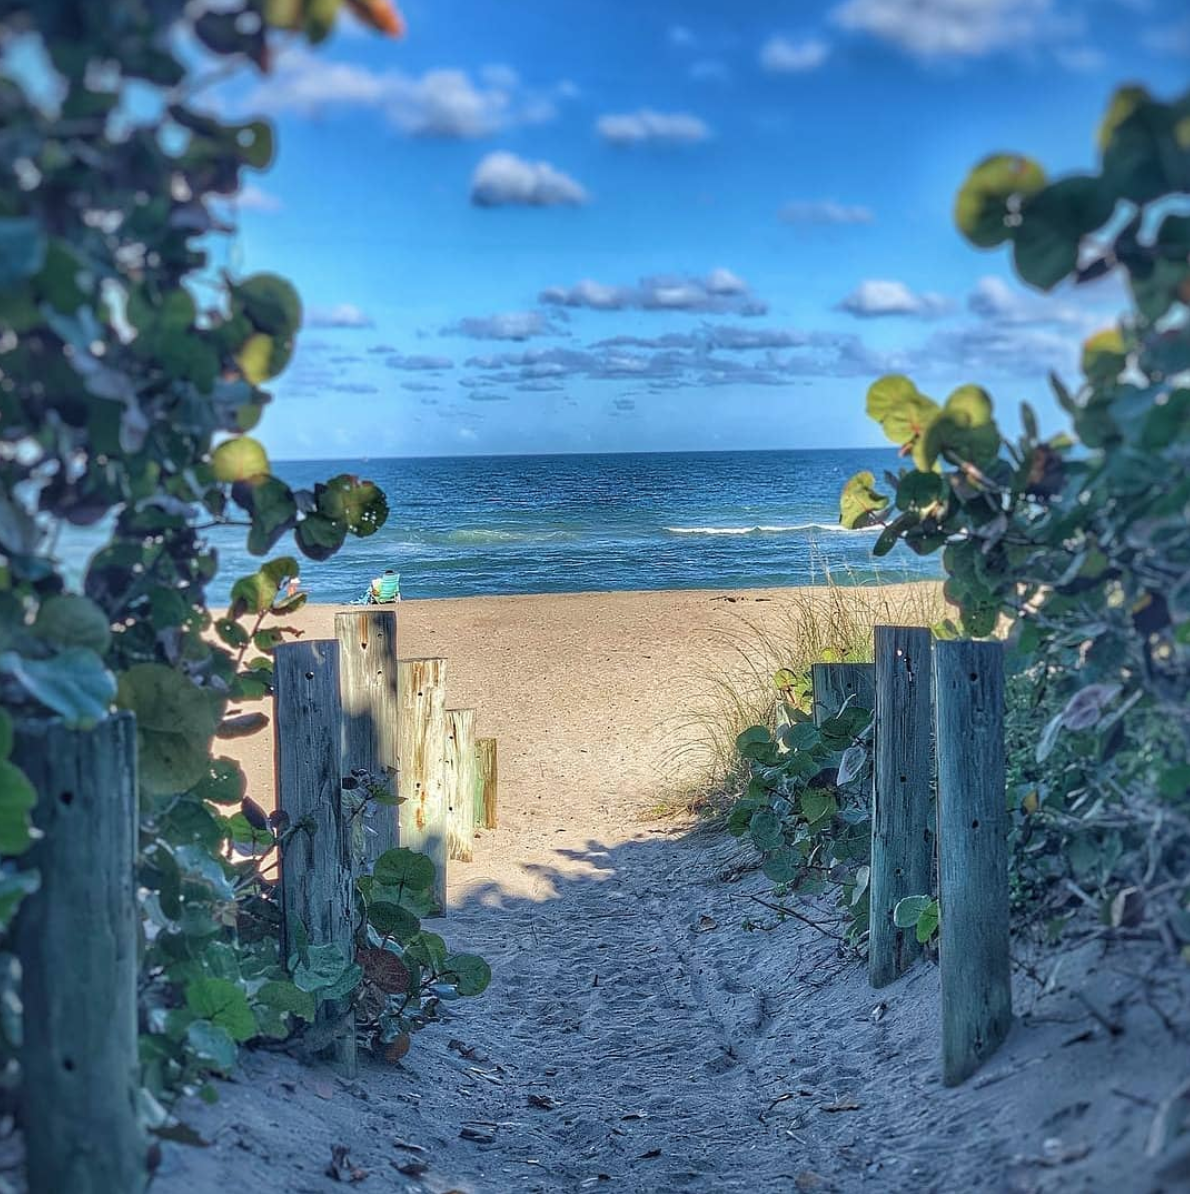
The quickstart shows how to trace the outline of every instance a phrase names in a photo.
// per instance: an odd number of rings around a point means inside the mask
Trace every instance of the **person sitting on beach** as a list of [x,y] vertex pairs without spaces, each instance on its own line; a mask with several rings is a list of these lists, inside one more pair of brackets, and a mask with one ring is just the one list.
[[383,575],[375,577],[371,582],[366,601],[371,604],[387,603],[400,601],[399,574],[391,569],[386,569]]

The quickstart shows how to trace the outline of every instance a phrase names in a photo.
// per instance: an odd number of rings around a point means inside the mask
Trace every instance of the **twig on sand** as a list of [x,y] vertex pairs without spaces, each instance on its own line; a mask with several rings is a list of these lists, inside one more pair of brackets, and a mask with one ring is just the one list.
[[820,923],[787,906],[773,903],[755,895],[750,894],[746,897],[756,903],[771,910],[791,917],[815,929],[825,936],[837,941],[845,941],[844,937],[830,931]]

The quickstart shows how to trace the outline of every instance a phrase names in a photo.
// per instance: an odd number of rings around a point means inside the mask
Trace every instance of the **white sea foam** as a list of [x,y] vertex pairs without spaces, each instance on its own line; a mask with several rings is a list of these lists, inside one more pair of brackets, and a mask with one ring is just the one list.
[[821,531],[831,533],[852,533],[849,529],[836,524],[807,523],[788,525],[758,525],[743,527],[663,527],[666,532],[674,534],[703,535],[728,535],[775,534]]

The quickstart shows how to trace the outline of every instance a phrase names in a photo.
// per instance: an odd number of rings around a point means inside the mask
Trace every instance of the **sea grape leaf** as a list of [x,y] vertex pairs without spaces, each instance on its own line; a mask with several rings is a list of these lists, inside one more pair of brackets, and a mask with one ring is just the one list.
[[869,471],[863,471],[852,477],[847,483],[841,496],[840,505],[840,524],[847,529],[857,529],[869,526],[879,521],[878,516],[889,504],[889,498],[876,491],[874,474]]
[[256,1032],[256,1022],[244,991],[235,983],[227,979],[209,977],[195,980],[186,985],[185,996],[187,1007],[198,1017],[208,1020],[225,1030],[234,1041],[249,1040]]
[[70,647],[45,660],[25,658],[11,651],[0,654],[0,673],[10,675],[34,699],[60,715],[68,728],[89,728],[105,717],[116,694],[116,682],[95,651],[81,647]]
[[487,988],[491,980],[491,970],[487,962],[477,955],[466,953],[455,953],[447,956],[442,971],[443,977],[455,984],[460,996],[478,996]]
[[42,602],[32,628],[35,635],[59,648],[77,647],[89,649],[102,657],[107,651],[111,640],[110,625],[107,615],[96,603],[81,595],[63,593],[54,595]]
[[1045,173],[1037,163],[1025,156],[1013,154],[996,154],[985,158],[972,170],[957,195],[954,216],[958,228],[971,243],[982,248],[994,247],[1009,238],[1014,232],[1009,220],[1022,200],[1042,189],[1046,181]]

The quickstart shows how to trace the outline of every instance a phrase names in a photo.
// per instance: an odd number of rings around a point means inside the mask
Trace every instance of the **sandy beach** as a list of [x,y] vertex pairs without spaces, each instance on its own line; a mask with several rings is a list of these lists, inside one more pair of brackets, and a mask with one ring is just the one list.
[[[401,655],[446,655],[450,704],[476,706],[481,733],[497,736],[501,751],[500,827],[477,836],[474,862],[450,864],[448,916],[426,926],[490,960],[494,980],[483,997],[450,1005],[448,1022],[428,1027],[397,1066],[364,1055],[355,1081],[271,1051],[249,1052],[213,1107],[189,1099],[180,1111],[208,1147],[165,1146],[153,1194],[205,1194],[255,1188],[329,1194],[350,1183],[409,1194],[566,1194],[596,1188],[643,1194],[776,1191],[1061,1194],[1069,1190],[1167,1192],[1186,1188],[1190,1151],[1145,1156],[1154,1111],[1179,1077],[1162,1019],[1183,1014],[1190,982],[1180,971],[1140,998],[1140,943],[1067,951],[1043,987],[1030,976],[1028,948],[1017,947],[1012,1035],[982,1073],[954,1090],[940,1084],[938,967],[923,961],[892,986],[873,992],[861,964],[827,932],[795,920],[775,927],[761,903],[773,888],[734,839],[649,810],[696,775],[697,756],[674,757],[673,739],[682,714],[712,694],[714,673],[740,666],[740,637],[787,629],[795,591],[592,594],[406,602],[399,609]],[[258,800],[271,798],[270,743],[263,735],[237,743]],[[330,635],[335,608],[313,605],[296,621],[310,636]],[[869,590],[862,600],[889,600],[889,591]]]

